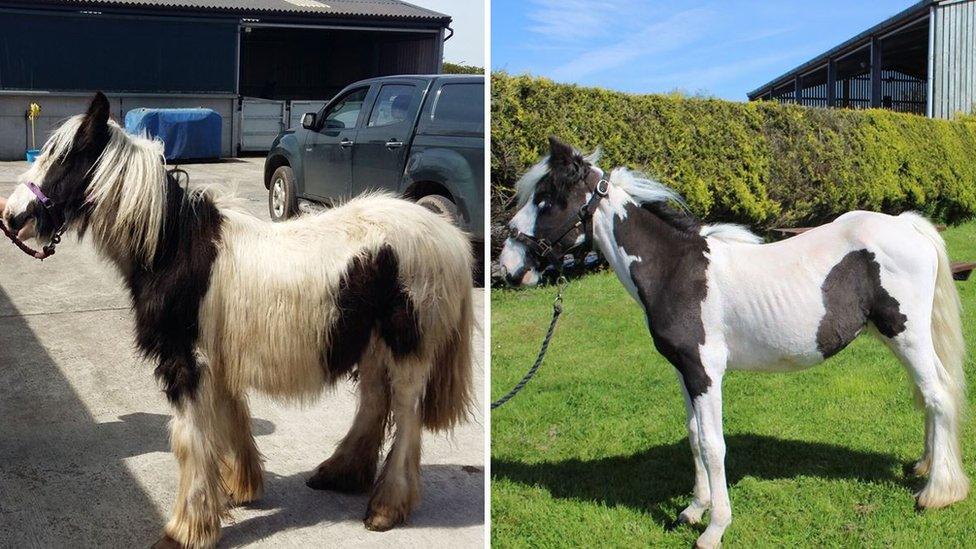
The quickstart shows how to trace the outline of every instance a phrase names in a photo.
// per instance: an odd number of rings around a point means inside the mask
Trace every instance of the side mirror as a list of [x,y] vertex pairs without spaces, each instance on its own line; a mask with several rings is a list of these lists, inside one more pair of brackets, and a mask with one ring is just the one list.
[[314,130],[316,126],[316,113],[306,113],[302,117],[301,122],[303,129]]

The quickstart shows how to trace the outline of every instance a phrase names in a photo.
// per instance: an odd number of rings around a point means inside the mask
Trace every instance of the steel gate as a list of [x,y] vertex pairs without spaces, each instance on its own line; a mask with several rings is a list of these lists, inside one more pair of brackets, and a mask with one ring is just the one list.
[[242,98],[240,112],[241,122],[241,135],[239,147],[240,151],[249,152],[260,152],[270,150],[274,138],[284,129],[283,124],[286,114],[286,101],[260,99],[254,98]]

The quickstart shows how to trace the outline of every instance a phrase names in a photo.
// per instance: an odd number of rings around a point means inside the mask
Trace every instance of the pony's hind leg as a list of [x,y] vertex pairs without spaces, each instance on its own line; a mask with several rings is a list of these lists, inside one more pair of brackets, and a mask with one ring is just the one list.
[[[905,466],[905,475],[911,474],[920,477],[928,475],[931,468],[931,464],[934,429],[934,415],[926,412],[925,424],[924,433],[925,431],[924,448],[923,453],[919,460],[909,466]],[[925,400],[917,386],[915,389],[915,399],[919,408],[925,409]]]
[[364,524],[368,530],[385,531],[404,521],[419,500],[420,494],[420,465],[422,422],[420,403],[427,375],[427,369],[424,363],[418,360],[400,360],[389,369],[392,412],[396,430],[393,443],[372,492]]
[[710,505],[710,490],[707,471],[702,456],[700,443],[699,428],[695,408],[689,395],[683,379],[680,374],[678,376],[687,411],[687,425],[689,440],[694,462],[695,472],[695,482],[693,492],[693,498],[689,505],[680,513],[676,520],[677,524],[698,524]]
[[220,466],[222,455],[222,448],[215,410],[224,404],[215,401],[212,374],[203,362],[199,361],[201,366],[199,383],[194,394],[182,396],[170,425],[172,450],[179,464],[179,481],[175,505],[170,519],[165,528],[166,537],[158,542],[157,547],[179,546],[193,548],[214,546],[219,538],[222,518],[227,514],[227,498],[221,481]]
[[356,415],[352,426],[331,456],[317,467],[315,473],[306,482],[307,486],[314,489],[356,493],[369,491],[375,478],[379,453],[383,440],[390,411],[390,398],[385,363],[377,356],[367,356],[359,362],[358,377],[360,399]]
[[890,340],[889,344],[906,366],[912,376],[924,404],[926,416],[926,430],[925,453],[915,467],[916,472],[930,476],[925,486],[916,496],[919,508],[937,508],[946,506],[963,499],[968,495],[969,482],[962,466],[959,433],[959,409],[961,405],[934,349],[928,324],[905,332]]

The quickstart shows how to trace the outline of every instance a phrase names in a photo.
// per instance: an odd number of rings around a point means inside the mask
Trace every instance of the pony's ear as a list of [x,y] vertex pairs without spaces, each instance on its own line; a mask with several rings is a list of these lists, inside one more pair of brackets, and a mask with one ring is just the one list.
[[562,164],[570,162],[576,154],[576,151],[569,145],[561,141],[554,135],[549,137],[550,153],[550,158]]
[[549,168],[552,183],[559,192],[566,192],[585,178],[585,162],[579,152],[569,145],[552,136],[549,140],[550,147]]
[[94,96],[85,115],[84,119],[78,131],[76,139],[76,145],[80,148],[104,143],[108,136],[108,122],[111,108],[108,99],[103,93],[99,91]]

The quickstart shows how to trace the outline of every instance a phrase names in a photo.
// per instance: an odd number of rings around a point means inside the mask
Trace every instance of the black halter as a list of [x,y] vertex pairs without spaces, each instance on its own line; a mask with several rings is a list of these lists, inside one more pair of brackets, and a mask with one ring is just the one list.
[[586,235],[590,234],[589,224],[601,200],[609,194],[609,181],[608,176],[603,176],[597,183],[589,200],[582,205],[574,217],[569,219],[557,232],[558,236],[551,242],[544,238],[531,235],[515,230],[512,235],[513,239],[523,244],[535,255],[539,258],[548,260],[552,265],[561,270],[563,255],[580,245],[576,244],[562,250],[561,254],[556,252],[555,247],[572,231],[582,226]]

